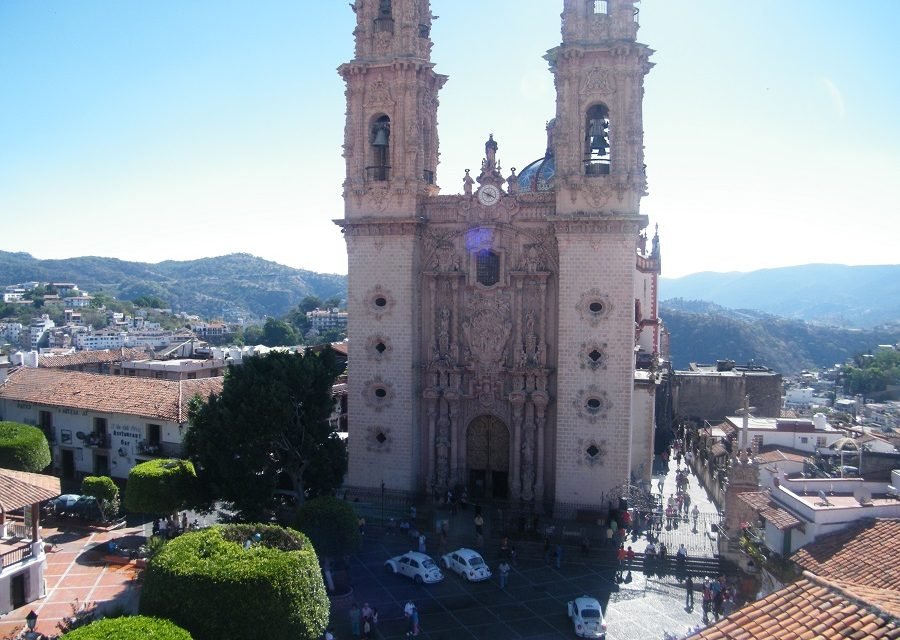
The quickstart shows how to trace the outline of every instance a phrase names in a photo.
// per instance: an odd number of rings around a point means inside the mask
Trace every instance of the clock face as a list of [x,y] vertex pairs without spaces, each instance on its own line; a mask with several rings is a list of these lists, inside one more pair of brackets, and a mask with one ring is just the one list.
[[478,191],[477,198],[482,205],[491,206],[497,203],[500,198],[500,191],[495,185],[485,185]]

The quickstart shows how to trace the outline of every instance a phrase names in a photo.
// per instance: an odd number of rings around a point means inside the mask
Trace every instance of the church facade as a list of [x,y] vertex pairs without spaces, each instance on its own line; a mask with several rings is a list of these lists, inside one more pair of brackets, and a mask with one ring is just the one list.
[[619,487],[650,478],[653,448],[656,365],[661,344],[656,291],[661,259],[656,235],[647,247],[647,219],[638,209],[646,189],[642,119],[643,78],[651,68],[649,47],[638,43],[635,0],[563,0],[562,43],[546,54],[557,90],[556,114],[548,126],[546,155],[519,172],[503,175],[497,161],[498,142],[489,136],[479,174],[464,176],[463,194],[442,195],[438,188],[438,93],[446,80],[431,63],[431,13],[429,0],[356,0],[355,57],[338,69],[346,84],[347,112],[344,143],[346,164],[344,232],[348,248],[349,422],[349,488],[364,493],[386,490],[441,496],[449,489],[466,487],[473,499],[519,499],[562,511],[602,505]]

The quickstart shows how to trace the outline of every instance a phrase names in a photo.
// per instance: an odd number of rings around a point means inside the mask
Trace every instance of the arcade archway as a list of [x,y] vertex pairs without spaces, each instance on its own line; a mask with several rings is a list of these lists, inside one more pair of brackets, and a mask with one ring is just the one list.
[[476,418],[469,425],[466,436],[466,453],[468,489],[472,499],[508,498],[509,490],[510,448],[510,436],[509,429],[503,421],[493,416],[484,415]]

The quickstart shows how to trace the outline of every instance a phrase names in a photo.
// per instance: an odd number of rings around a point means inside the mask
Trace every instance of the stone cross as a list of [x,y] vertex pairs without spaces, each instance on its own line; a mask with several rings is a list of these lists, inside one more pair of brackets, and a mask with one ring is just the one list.
[[749,395],[745,395],[742,407],[736,410],[737,415],[742,415],[742,421],[740,441],[740,446],[742,451],[746,451],[748,446],[749,420],[750,414],[758,409],[758,408],[749,406]]

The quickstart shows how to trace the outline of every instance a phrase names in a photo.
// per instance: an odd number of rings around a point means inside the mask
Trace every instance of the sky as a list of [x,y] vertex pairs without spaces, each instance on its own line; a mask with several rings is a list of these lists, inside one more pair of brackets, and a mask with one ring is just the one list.
[[[322,272],[347,273],[346,247],[334,219],[342,217],[344,86],[335,69],[352,58],[355,17],[345,0],[129,0],[0,0],[0,251],[25,251],[41,259],[94,255],[151,263],[246,252],[286,265]],[[645,79],[644,121],[649,193],[640,208],[659,229],[665,278],[703,271],[742,271],[809,263],[896,264],[900,209],[900,43],[900,1],[848,3],[844,0],[642,0],[638,39],[653,48],[655,67]],[[560,0],[432,0],[435,70],[451,77],[440,94],[439,127],[441,159],[436,178],[444,194],[461,192],[465,168],[477,169],[488,133],[494,133],[502,166],[521,168],[542,155],[546,145],[545,124],[556,111],[552,78],[541,55],[559,43]]]

